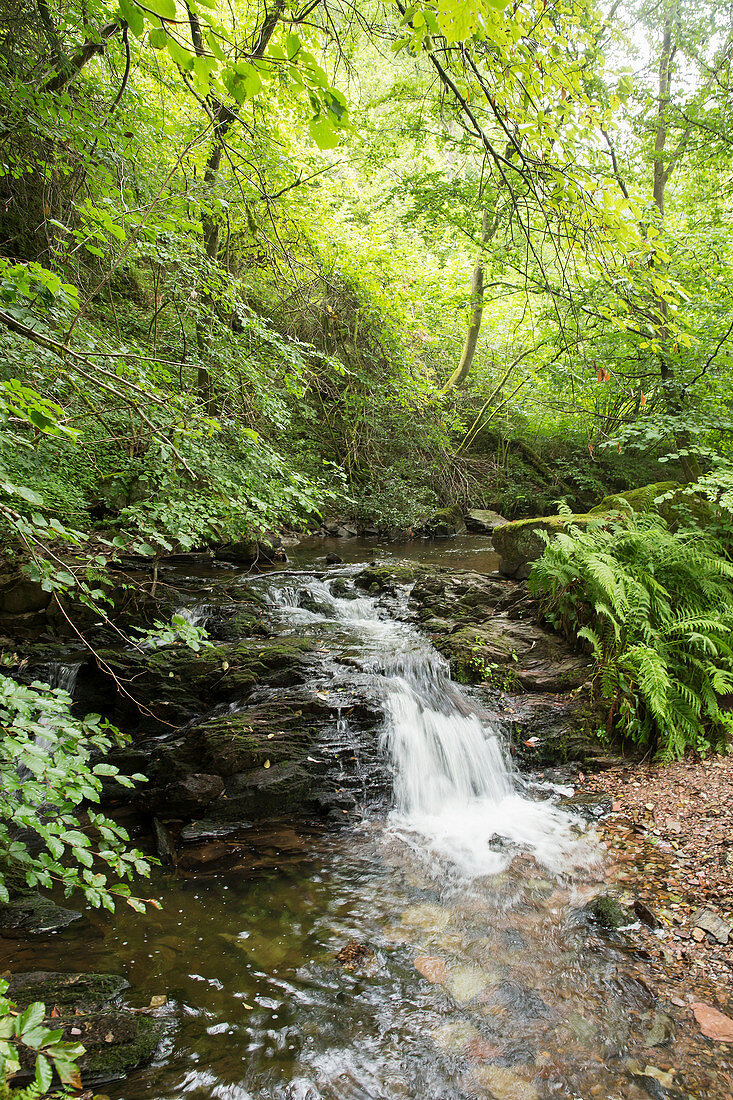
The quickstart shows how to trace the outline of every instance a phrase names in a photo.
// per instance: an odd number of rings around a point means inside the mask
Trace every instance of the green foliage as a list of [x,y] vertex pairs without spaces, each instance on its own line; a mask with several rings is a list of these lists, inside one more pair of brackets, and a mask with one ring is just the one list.
[[78,719],[71,715],[69,694],[41,683],[24,686],[4,675],[0,678],[0,903],[9,901],[9,884],[22,881],[29,887],[51,888],[59,882],[67,894],[79,890],[91,905],[113,911],[115,899],[122,898],[135,909],[144,911],[144,902],[130,894],[129,880],[135,875],[148,876],[151,865],[139,850],[130,847],[126,830],[92,807],[99,802],[104,778],[126,787],[145,781],[145,776],[126,777],[101,758],[120,738],[117,730],[95,714]]
[[[84,1047],[79,1044],[63,1042],[63,1030],[46,1028],[43,1024],[46,1013],[45,1004],[36,1001],[21,1012],[14,1003],[5,996],[9,987],[8,982],[0,978],[0,1100],[38,1100],[49,1093],[55,1071],[64,1086],[80,1088],[80,1079],[76,1063],[84,1053]],[[24,1088],[13,1088],[11,1082],[22,1067],[18,1057],[23,1050],[35,1058],[33,1083]]]
[[584,642],[595,656],[597,689],[609,707],[609,723],[637,744],[653,746],[662,760],[680,756],[688,749],[725,748],[733,731],[733,718],[724,701],[733,687],[733,566],[725,559],[721,545],[698,530],[672,530],[658,517],[633,514],[623,521],[604,522],[603,516],[584,530],[573,527],[553,538],[531,572],[530,589],[539,597],[544,618],[571,639]]

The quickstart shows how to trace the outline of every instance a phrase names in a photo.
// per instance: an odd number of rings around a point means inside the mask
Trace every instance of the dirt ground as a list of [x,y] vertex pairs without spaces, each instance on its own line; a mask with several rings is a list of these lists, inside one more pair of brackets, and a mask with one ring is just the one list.
[[[613,811],[597,824],[608,851],[608,876],[622,900],[635,905],[641,923],[634,938],[654,977],[659,1003],[677,1020],[677,1037],[668,1049],[652,1051],[655,1066],[663,1071],[685,1066],[684,1085],[698,1097],[733,1098],[733,757],[713,757],[701,761],[688,759],[665,766],[624,762],[599,774],[578,775],[576,790],[610,795]],[[678,1096],[673,1087],[659,1095]]]

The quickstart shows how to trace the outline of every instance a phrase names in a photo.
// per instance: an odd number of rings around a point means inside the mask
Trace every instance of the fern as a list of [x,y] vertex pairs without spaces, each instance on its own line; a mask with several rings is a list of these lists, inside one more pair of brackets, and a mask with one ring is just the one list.
[[589,627],[583,627],[578,630],[576,637],[579,639],[586,639],[591,645],[594,657],[598,660],[602,657],[603,651],[603,644],[599,636],[596,631]]
[[595,681],[600,697],[610,705],[619,732],[641,744],[653,743],[660,758],[671,759],[690,749],[724,748],[733,730],[733,716],[726,709],[726,697],[733,692],[733,564],[727,560],[720,545],[697,530],[671,531],[659,517],[634,514],[609,524],[570,528],[550,543],[531,573],[530,586],[547,618],[573,640],[589,643],[596,663]]

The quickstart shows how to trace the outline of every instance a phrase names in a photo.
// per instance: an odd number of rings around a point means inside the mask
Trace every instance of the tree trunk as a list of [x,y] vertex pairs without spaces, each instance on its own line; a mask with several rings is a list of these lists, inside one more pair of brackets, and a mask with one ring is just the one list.
[[443,388],[444,393],[455,387],[462,385],[468,376],[474,359],[482,322],[484,299],[484,261],[485,249],[496,233],[498,226],[498,198],[491,217],[487,206],[483,209],[480,243],[472,278],[471,289],[472,314],[461,357],[456,368]]
[[[678,157],[677,153],[665,164],[665,151],[667,139],[669,106],[671,99],[672,67],[676,50],[674,31],[677,14],[676,4],[670,3],[665,12],[662,43],[658,71],[658,99],[653,168],[653,199],[663,221],[665,213],[665,189]],[[659,355],[660,373],[665,392],[665,402],[668,412],[676,417],[682,413],[682,401],[676,385],[674,368],[665,352],[669,341],[668,316],[668,304],[661,295],[654,303],[659,317],[657,335],[661,349]],[[686,478],[691,482],[697,480],[702,471],[695,455],[683,454],[680,460]],[[677,431],[675,439],[678,449],[684,452],[690,445],[689,432]]]
[[[207,307],[199,313],[196,327],[197,345],[199,361],[197,378],[199,397],[209,416],[215,412],[210,366],[211,354],[211,328],[215,311],[212,297],[207,294],[202,297],[202,305]],[[216,97],[210,94],[206,98],[206,107],[214,122],[213,141],[204,172],[204,182],[206,197],[212,196],[218,179],[227,132],[236,120],[236,115]],[[285,6],[285,0],[276,0],[271,10],[266,10],[251,57],[262,58]],[[202,231],[206,256],[213,265],[218,262],[220,226],[219,220],[213,212],[202,209],[201,214]],[[198,16],[188,5],[187,12],[193,48],[199,58],[206,55],[202,31]]]

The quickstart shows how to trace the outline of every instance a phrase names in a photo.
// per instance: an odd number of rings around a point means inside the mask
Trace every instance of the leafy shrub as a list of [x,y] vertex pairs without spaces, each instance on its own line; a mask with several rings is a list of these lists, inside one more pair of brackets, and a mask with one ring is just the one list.
[[[144,912],[144,901],[131,896],[127,881],[136,873],[147,877],[151,866],[139,850],[128,848],[129,834],[112,820],[90,808],[82,820],[82,806],[99,802],[104,776],[130,788],[134,780],[119,774],[117,767],[99,760],[120,734],[96,714],[78,720],[71,714],[69,694],[36,682],[28,688],[0,674],[0,891],[0,902],[9,902],[8,882],[22,880],[27,886],[49,888],[61,882],[67,894],[78,889],[92,905],[113,910],[115,899],[121,897],[136,910]],[[136,774],[134,781],[144,781],[146,777]]]
[[[34,1002],[21,1012],[14,1003],[5,997],[9,987],[7,981],[0,979],[0,1100],[37,1100],[46,1095],[52,1083],[54,1069],[63,1084],[77,1089],[81,1084],[76,1063],[84,1052],[83,1046],[62,1041],[63,1031],[59,1029],[52,1030],[42,1026],[46,1011],[43,1002]],[[20,1069],[19,1053],[24,1050],[35,1056],[35,1070],[33,1083],[22,1089],[13,1088],[11,1082]]]
[[721,545],[698,530],[670,530],[661,518],[636,514],[609,524],[603,517],[583,531],[575,526],[550,541],[529,579],[532,592],[539,597],[544,617],[570,639],[586,641],[596,660],[596,681],[601,697],[609,706],[608,729],[614,727],[638,744],[653,746],[661,759],[677,758],[687,749],[723,748],[733,728],[733,714],[725,708],[725,698],[733,688],[733,566],[725,559]]

